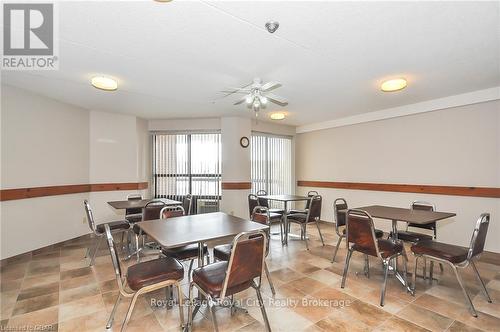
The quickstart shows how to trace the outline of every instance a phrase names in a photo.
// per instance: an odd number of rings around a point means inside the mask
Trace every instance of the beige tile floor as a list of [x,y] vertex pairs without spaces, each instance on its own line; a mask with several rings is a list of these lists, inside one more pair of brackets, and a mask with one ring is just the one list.
[[[268,263],[277,292],[276,296],[272,297],[268,283],[264,278],[263,292],[267,311],[273,331],[491,331],[500,331],[500,262],[480,261],[478,266],[493,300],[493,304],[487,303],[471,270],[465,270],[463,276],[480,317],[475,318],[468,313],[461,291],[450,269],[446,267],[442,274],[438,268],[435,274],[439,281],[432,284],[419,279],[415,296],[411,296],[392,278],[388,281],[386,303],[385,307],[378,306],[382,277],[380,264],[371,258],[371,275],[369,279],[359,273],[363,265],[362,256],[354,254],[345,289],[340,288],[341,277],[345,256],[345,248],[340,249],[335,264],[330,262],[336,239],[332,224],[321,224],[327,246],[322,246],[315,228],[310,229],[310,251],[306,250],[303,241],[291,240],[288,247],[282,247],[278,238],[273,238]],[[103,245],[94,267],[88,267],[88,261],[84,259],[86,248],[92,243],[90,238],[81,238],[23,255],[2,263],[0,272],[1,288],[1,310],[0,323],[2,327],[51,326],[53,331],[103,331],[108,317],[117,295],[117,287],[107,249]],[[151,299],[163,299],[166,293],[162,290],[140,297],[127,331],[174,331],[179,329],[178,308],[171,310],[150,306]],[[255,292],[251,289],[236,296],[248,309],[248,313],[238,312],[232,317],[228,309],[220,308],[217,312],[220,331],[262,331],[263,327],[260,311],[255,305]],[[194,323],[194,331],[211,331],[211,322],[202,315],[198,315]],[[114,331],[119,330],[129,303],[124,300],[117,311]],[[186,296],[188,288],[186,278],[183,287]],[[411,272],[414,258],[409,254]]]

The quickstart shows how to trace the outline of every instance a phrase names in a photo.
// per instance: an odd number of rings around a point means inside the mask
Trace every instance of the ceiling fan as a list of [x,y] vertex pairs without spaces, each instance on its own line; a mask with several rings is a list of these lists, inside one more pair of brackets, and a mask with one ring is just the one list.
[[226,93],[225,97],[237,93],[246,95],[244,96],[234,103],[234,105],[239,105],[245,102],[247,108],[254,110],[257,117],[260,109],[266,108],[267,104],[271,102],[280,106],[284,106],[288,105],[287,99],[269,92],[282,86],[280,83],[272,81],[263,84],[261,78],[255,78],[252,83],[240,88],[230,88],[227,90],[221,91]]

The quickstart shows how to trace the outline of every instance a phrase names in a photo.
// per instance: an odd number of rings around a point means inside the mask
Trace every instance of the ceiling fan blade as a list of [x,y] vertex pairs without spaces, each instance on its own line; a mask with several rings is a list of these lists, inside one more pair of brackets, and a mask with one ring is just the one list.
[[248,95],[246,95],[240,99],[235,103],[232,105],[237,105],[241,104],[247,100],[245,99],[251,95],[246,94]]
[[269,91],[273,90],[282,86],[280,83],[276,82],[268,82],[261,86],[261,91]]
[[285,106],[288,105],[288,101],[284,98],[271,93],[265,95],[270,101],[281,106]]
[[251,91],[247,90],[222,90],[219,92],[227,94],[226,95],[226,96],[237,93],[247,94]]

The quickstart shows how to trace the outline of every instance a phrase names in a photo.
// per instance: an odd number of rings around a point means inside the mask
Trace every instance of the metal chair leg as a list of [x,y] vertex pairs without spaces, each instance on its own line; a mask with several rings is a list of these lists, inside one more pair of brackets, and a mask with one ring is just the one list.
[[431,260],[430,262],[429,273],[429,280],[432,285],[433,282],[433,275],[434,265],[434,261]]
[[412,289],[414,294],[415,294],[416,284],[416,280],[418,264],[418,259],[420,258],[419,256],[415,256],[415,263],[414,270],[412,278],[413,278],[413,285]]
[[193,317],[194,295],[193,287],[194,289],[194,284],[191,282],[189,289],[189,301],[188,305],[189,305],[188,311],[188,315],[187,330],[190,331],[191,331],[192,327]]
[[194,261],[194,260],[193,258],[190,262],[189,268],[188,271],[188,281],[192,280],[191,279],[191,274]]
[[424,263],[423,270],[423,279],[426,280],[427,276],[427,261],[425,257],[423,257],[423,265]]
[[93,255],[92,256],[89,266],[93,266],[94,265],[96,256],[99,249],[100,244],[103,237],[104,236],[99,236],[99,237],[96,244]]
[[408,278],[408,258],[405,251],[403,249],[403,255],[402,253],[403,259],[403,269],[404,275],[403,273],[404,285],[405,289],[409,290],[408,289],[409,287]]
[[370,274],[369,259],[368,255],[365,255],[365,262],[364,269],[364,273],[367,278],[370,278]]
[[180,285],[177,281],[176,286],[178,294],[179,315],[180,323],[180,327],[183,328],[184,328],[185,324],[184,319],[184,312],[183,299],[182,290]]
[[470,298],[466,289],[464,286],[462,279],[458,272],[457,268],[453,265],[452,266],[452,267],[456,276],[460,286],[462,289],[464,295],[469,305],[470,310],[473,316],[476,317],[477,317],[477,313]]
[[121,299],[121,295],[119,292],[118,297],[115,303],[109,318],[106,327],[106,329],[110,329],[112,326],[114,319],[114,318],[116,311]]
[[275,289],[272,281],[270,273],[268,269],[267,263],[264,260],[264,268],[266,275],[267,278],[273,295],[273,297],[276,293],[275,294]]
[[338,239],[336,247],[333,255],[332,262],[333,264],[335,261],[335,259],[340,245],[343,237],[339,236],[339,239]]
[[481,285],[485,296],[488,302],[491,303],[492,303],[492,301],[485,285],[481,277],[475,264],[471,258],[470,262]]
[[318,220],[315,220],[316,226],[318,230],[323,247],[324,245],[325,247],[325,245],[322,234],[320,228]]
[[262,297],[260,290],[260,288],[255,285],[253,287],[256,291],[256,293],[263,318],[267,332],[271,332],[271,330],[269,322],[267,315]]
[[219,331],[215,313],[215,306],[212,299],[210,297],[208,300],[208,305],[211,315],[212,323],[214,331],[217,332]]
[[121,330],[121,332],[124,332],[130,319],[136,302],[139,295],[139,293],[135,293],[134,296],[133,296],[130,304],[124,321]]
[[306,249],[309,250],[308,242],[307,238],[306,227],[307,227],[305,223],[303,226],[301,226],[303,229],[304,237],[305,239]]
[[381,297],[380,306],[384,306],[385,300],[386,287],[388,274],[390,262],[390,260],[388,261],[384,261],[384,276],[381,293]]
[[346,258],[346,260],[344,268],[342,280],[341,284],[341,288],[345,288],[345,282],[348,270],[349,264],[352,255],[352,251],[353,250],[349,249]]

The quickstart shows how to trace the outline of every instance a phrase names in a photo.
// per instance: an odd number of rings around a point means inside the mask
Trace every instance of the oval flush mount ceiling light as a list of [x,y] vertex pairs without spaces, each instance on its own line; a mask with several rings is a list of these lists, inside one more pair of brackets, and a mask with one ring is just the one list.
[[118,85],[117,81],[109,77],[101,76],[95,76],[91,78],[91,83],[95,88],[107,91],[112,91],[117,90]]
[[402,78],[395,78],[397,79],[392,79],[385,81],[381,84],[381,90],[385,92],[390,92],[397,91],[403,89],[407,86],[407,82],[406,79]]
[[281,120],[285,119],[285,114],[283,113],[279,112],[277,113],[272,113],[270,116],[271,119],[276,120]]

